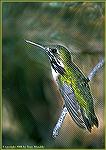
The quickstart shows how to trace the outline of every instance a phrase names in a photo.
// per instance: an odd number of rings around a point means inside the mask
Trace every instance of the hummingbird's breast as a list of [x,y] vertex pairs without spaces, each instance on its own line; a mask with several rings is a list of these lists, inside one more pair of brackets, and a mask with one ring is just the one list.
[[53,78],[55,81],[55,83],[59,75],[58,71],[57,73],[51,66],[52,74]]

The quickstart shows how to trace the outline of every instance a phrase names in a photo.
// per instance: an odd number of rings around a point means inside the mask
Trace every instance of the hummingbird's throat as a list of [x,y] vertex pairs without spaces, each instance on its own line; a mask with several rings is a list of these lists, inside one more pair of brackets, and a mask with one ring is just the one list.
[[64,64],[62,62],[58,61],[58,63],[55,59],[52,63],[51,61],[52,68],[56,71],[55,72],[60,74],[63,75],[64,75],[65,71],[66,72],[64,68]]

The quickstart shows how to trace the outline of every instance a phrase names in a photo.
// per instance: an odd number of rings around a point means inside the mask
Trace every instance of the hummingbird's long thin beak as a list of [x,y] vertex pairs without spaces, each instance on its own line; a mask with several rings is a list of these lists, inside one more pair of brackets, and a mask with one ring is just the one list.
[[38,44],[28,40],[25,40],[25,42],[29,43],[42,49],[45,50],[45,47],[42,46]]

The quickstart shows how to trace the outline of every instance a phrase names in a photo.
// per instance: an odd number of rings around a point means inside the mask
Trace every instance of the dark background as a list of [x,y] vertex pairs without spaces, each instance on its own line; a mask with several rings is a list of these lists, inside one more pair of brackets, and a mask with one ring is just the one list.
[[73,56],[73,60],[87,76],[91,70],[99,61],[104,55],[104,3],[88,2],[34,2],[32,3],[28,2],[3,2],[2,4],[3,42],[3,49],[2,53],[3,61],[3,74],[2,78],[3,82],[3,130],[2,139],[3,145],[42,145],[46,148],[104,148],[104,109],[103,68],[90,83],[91,89],[94,99],[95,109],[99,122],[99,129],[94,128],[91,133],[82,130],[75,124],[68,114],[66,117],[59,135],[56,140],[52,140],[52,131],[60,114],[63,102],[54,82],[52,78],[50,66],[47,56],[39,49],[30,45],[25,43],[25,39],[33,41],[42,44],[53,44],[61,43],[71,49]]

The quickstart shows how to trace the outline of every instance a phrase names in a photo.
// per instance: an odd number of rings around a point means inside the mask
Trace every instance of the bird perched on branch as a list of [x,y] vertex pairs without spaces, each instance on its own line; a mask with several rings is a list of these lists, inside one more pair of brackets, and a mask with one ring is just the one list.
[[94,125],[97,127],[98,127],[98,120],[95,114],[93,100],[88,82],[89,82],[89,78],[84,75],[78,67],[72,60],[72,57],[70,51],[65,46],[59,45],[43,46],[30,41],[25,40],[27,41],[26,42],[38,47],[42,49],[47,55],[51,65],[51,68],[58,74],[57,78],[57,82],[60,92],[61,93],[64,100],[64,105],[67,109],[72,118],[76,124],[80,127],[84,129],[88,129],[89,132],[91,132],[91,130]]

